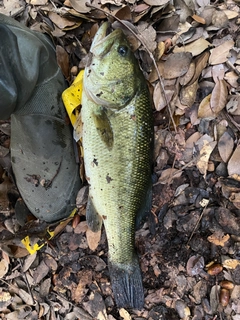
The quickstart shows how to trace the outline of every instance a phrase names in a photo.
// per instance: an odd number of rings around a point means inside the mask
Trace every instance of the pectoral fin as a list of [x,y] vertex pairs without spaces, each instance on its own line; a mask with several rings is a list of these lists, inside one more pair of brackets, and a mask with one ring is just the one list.
[[103,107],[102,107],[98,109],[98,112],[94,113],[93,116],[94,123],[96,127],[98,133],[101,139],[106,145],[109,150],[111,150],[113,146],[113,133],[112,129],[111,124],[107,115],[106,112]]
[[89,195],[87,206],[86,209],[86,219],[88,227],[94,232],[96,232],[100,230],[102,225],[102,218],[98,213],[95,208],[91,199]]

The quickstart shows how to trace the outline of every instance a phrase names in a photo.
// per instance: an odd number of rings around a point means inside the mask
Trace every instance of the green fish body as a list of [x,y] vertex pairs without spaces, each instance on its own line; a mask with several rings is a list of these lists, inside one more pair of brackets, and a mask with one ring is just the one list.
[[134,247],[135,239],[135,227],[137,215],[143,213],[151,202],[150,196],[151,190],[151,172],[153,133],[152,112],[148,88],[144,77],[125,37],[121,29],[117,29],[106,36],[108,24],[104,23],[96,34],[91,47],[89,61],[84,73],[81,117],[83,125],[82,140],[86,178],[89,184],[89,196],[86,214],[87,223],[93,231],[98,231],[104,222],[108,243],[108,259],[111,282],[114,296],[118,307],[142,308],[144,303],[144,295],[140,267]]

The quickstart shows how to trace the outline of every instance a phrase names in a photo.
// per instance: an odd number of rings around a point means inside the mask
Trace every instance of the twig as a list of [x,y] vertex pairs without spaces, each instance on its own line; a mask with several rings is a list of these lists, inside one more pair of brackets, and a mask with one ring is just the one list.
[[164,99],[166,103],[169,113],[170,117],[174,127],[175,132],[177,132],[177,130],[175,122],[172,114],[170,105],[167,99],[166,94],[164,89],[164,85],[156,62],[153,55],[149,49],[148,48],[141,36],[140,36],[133,31],[130,27],[117,17],[112,15],[111,13],[107,12],[100,8],[98,8],[92,5],[87,2],[85,6],[90,7],[96,10],[98,10],[102,12],[112,18],[116,20],[120,23],[134,35],[141,43],[149,55],[153,63],[157,73]]
[[191,240],[201,220],[203,216],[203,215],[206,211],[208,205],[207,203],[203,210],[200,216],[199,217],[197,222],[196,225],[195,225],[193,230],[190,236],[186,245],[187,247],[189,244],[189,243]]

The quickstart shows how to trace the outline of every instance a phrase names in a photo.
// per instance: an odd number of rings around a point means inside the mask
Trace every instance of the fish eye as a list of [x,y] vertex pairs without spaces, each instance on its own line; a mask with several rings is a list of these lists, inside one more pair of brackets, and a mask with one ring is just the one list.
[[127,55],[128,51],[128,47],[126,46],[119,46],[118,48],[118,52],[121,56],[125,57]]

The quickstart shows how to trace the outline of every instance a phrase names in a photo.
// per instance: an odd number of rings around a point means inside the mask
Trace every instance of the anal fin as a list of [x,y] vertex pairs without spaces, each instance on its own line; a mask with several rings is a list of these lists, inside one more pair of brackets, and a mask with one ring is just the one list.
[[88,197],[88,201],[86,209],[86,219],[88,227],[94,232],[96,232],[100,230],[102,225],[102,218],[98,213],[94,205],[90,196]]

